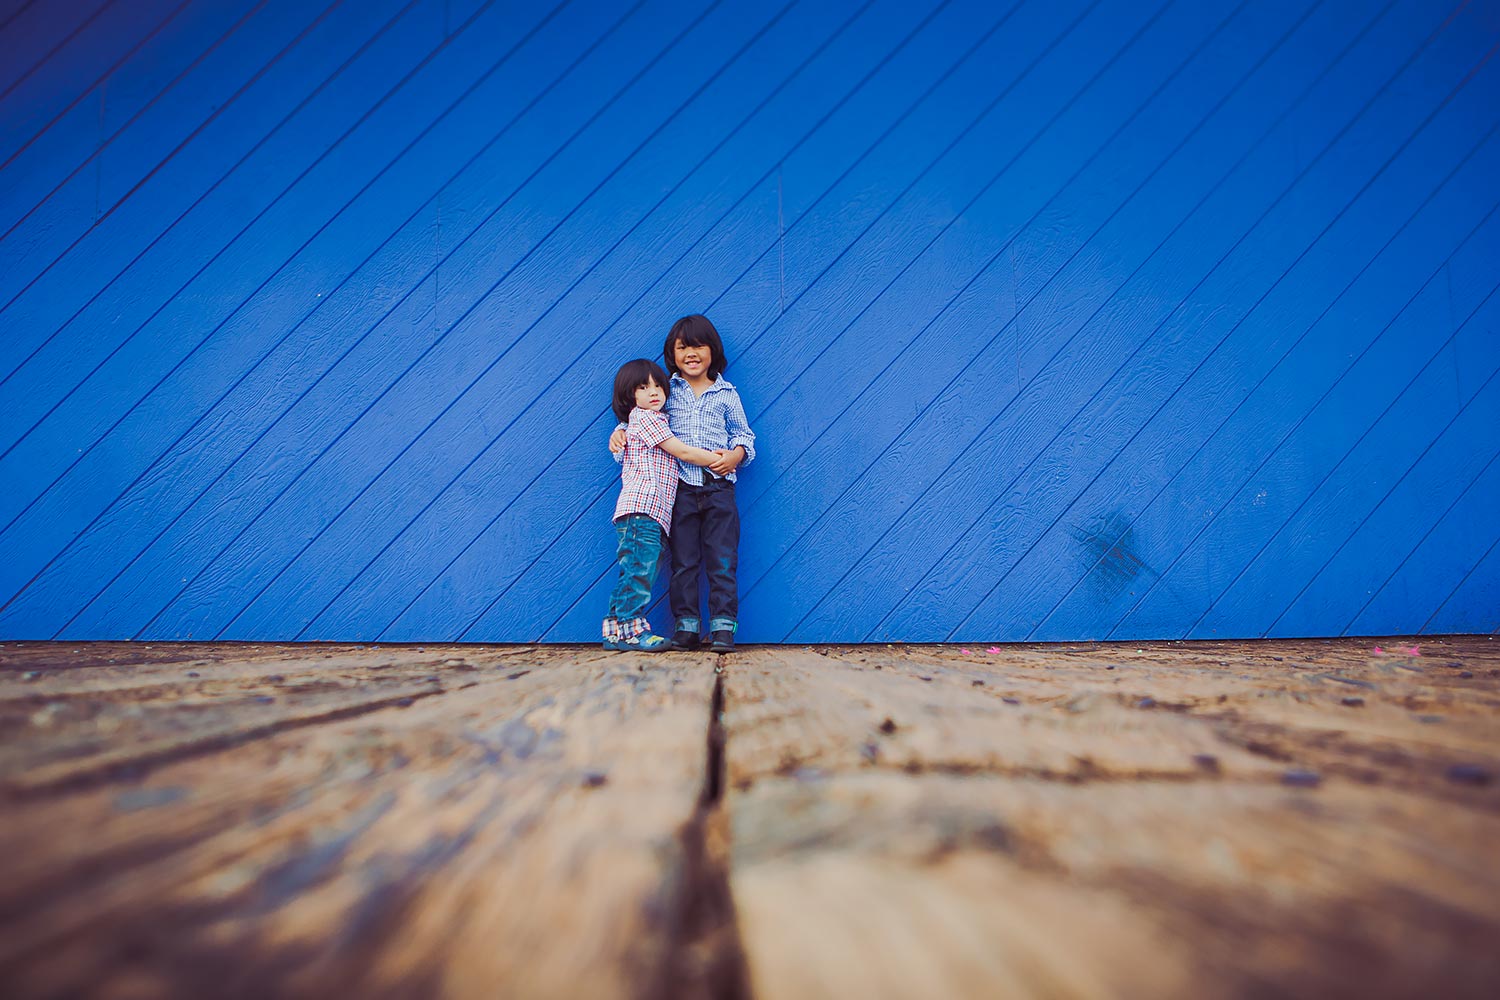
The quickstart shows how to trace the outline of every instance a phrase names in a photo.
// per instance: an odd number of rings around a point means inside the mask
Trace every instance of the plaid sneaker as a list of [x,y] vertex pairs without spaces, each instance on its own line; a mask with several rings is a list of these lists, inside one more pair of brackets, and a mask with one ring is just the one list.
[[665,637],[646,632],[634,637],[626,639],[611,640],[607,639],[603,641],[602,648],[609,650],[648,652],[660,652],[668,648],[669,642]]

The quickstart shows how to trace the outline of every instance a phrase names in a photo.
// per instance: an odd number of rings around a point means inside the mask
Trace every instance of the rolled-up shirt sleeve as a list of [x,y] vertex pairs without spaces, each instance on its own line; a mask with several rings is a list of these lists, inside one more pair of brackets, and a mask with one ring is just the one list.
[[755,435],[751,429],[741,400],[737,392],[730,394],[726,404],[725,423],[728,440],[727,450],[733,450],[737,445],[745,448],[745,460],[740,464],[747,464],[755,458]]

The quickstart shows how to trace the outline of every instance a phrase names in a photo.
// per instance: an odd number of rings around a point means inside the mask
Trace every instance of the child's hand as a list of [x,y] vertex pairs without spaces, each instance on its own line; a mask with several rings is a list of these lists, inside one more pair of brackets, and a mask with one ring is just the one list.
[[611,435],[609,441],[609,449],[613,452],[618,453],[622,453],[625,447],[626,435],[625,431],[617,427]]
[[714,453],[719,459],[707,467],[711,472],[717,476],[723,477],[734,471],[740,462],[743,453],[740,449],[728,450],[716,449]]

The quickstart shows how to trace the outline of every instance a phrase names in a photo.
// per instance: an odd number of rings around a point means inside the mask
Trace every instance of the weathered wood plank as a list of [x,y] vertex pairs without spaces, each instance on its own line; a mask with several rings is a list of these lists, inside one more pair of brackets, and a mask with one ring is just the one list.
[[[20,681],[13,654],[0,672],[0,704],[7,712],[3,786],[13,799],[0,824],[0,959],[9,996],[273,995],[620,996],[708,992],[712,976],[734,974],[732,942],[695,942],[688,898],[700,893],[707,733],[715,684],[710,658],[654,659],[594,651],[441,647],[403,650],[301,647],[222,660],[185,660],[168,667],[82,666]],[[38,696],[88,708],[63,710],[19,740],[18,707]],[[129,720],[101,736],[98,727],[118,715]],[[35,780],[28,761],[52,778]]]
[[0,644],[0,974],[7,996],[348,995],[395,996],[989,996],[1490,995],[1499,979],[1500,876],[1492,862],[1500,821],[1500,658],[1491,639],[1473,636],[1380,651],[1357,641],[981,647],[746,648],[720,661],[706,654],[635,657],[572,647]]
[[1421,655],[1376,655],[1365,642],[1062,647],[880,648],[760,651],[735,656],[726,681],[727,811],[732,823],[731,884],[753,989],[762,996],[1235,996],[1268,991],[1280,995],[1491,995],[1500,977],[1500,879],[1492,847],[1500,836],[1500,658],[1491,642],[1480,638],[1424,644]]

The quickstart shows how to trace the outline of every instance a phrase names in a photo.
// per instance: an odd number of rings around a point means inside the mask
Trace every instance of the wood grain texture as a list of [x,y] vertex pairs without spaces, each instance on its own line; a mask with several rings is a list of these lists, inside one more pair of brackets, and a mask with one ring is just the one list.
[[699,890],[694,834],[705,784],[706,742],[715,677],[708,663],[666,665],[632,656],[463,647],[404,649],[89,646],[5,654],[2,852],[0,961],[10,996],[270,995],[493,996],[496,982],[511,996],[699,995],[708,988],[719,949],[711,940],[692,953],[683,893]]
[[1500,980],[1500,967],[1487,945],[1500,922],[1495,871],[1484,859],[1500,829],[1500,788],[1463,784],[1464,766],[1495,775],[1497,711],[1494,644],[1482,640],[1422,644],[1420,656],[1376,655],[1354,644],[1008,647],[996,652],[907,646],[772,650],[729,667],[726,685],[726,805],[732,826],[731,879],[753,989],[762,996],[1240,996],[1264,992],[1284,996],[1487,995]]
[[10,643],[0,644],[0,971],[8,997],[266,996],[505,997],[989,997],[1490,996],[1499,979],[1500,879],[1490,861],[1500,823],[1500,661],[1493,638],[1462,637],[1372,646],[1364,641],[974,646],[744,647],[731,654],[619,654],[575,646]]

